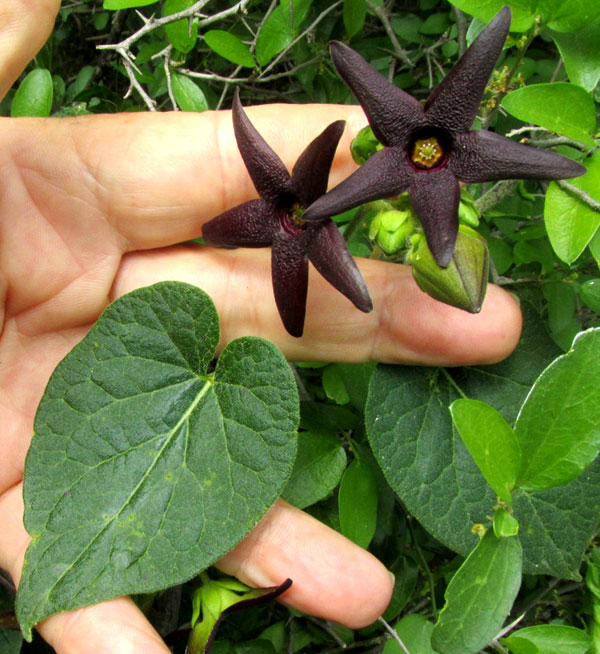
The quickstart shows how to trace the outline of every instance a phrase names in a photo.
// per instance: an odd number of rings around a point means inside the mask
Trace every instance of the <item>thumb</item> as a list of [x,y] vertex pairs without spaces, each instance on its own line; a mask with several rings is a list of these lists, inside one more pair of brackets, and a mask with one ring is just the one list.
[[60,0],[1,0],[0,5],[0,101],[27,65],[42,47],[51,33],[60,4]]

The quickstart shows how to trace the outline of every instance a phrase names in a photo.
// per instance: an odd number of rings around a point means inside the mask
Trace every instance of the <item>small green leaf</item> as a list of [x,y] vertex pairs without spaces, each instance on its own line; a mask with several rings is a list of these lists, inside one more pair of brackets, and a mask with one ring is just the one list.
[[[165,25],[165,32],[170,43],[179,51],[185,54],[191,51],[194,47],[196,43],[198,35],[198,22],[197,18],[191,19],[191,27],[189,18],[185,18]],[[193,5],[196,0],[166,0],[163,7],[163,17],[178,13],[187,9]]]
[[342,534],[362,547],[367,548],[372,539],[375,532],[377,517],[378,491],[377,480],[375,473],[369,464],[358,457],[348,467],[343,475],[339,490],[338,501],[340,525]]
[[433,35],[439,35],[446,31],[450,27],[449,17],[446,12],[440,12],[429,15],[420,27],[420,33],[430,36]]
[[247,45],[234,35],[224,30],[210,30],[204,36],[204,40],[209,47],[222,57],[231,62],[237,65],[249,68],[254,68],[255,64],[254,59]]
[[255,55],[260,66],[265,66],[274,57],[287,47],[292,41],[296,32],[309,10],[312,0],[293,0],[291,7],[289,0],[282,0],[282,4],[275,8],[267,18],[263,24],[257,38]]
[[585,654],[592,645],[591,637],[584,631],[571,626],[549,624],[551,625],[537,625],[517,630],[508,637],[500,640],[501,644],[509,648],[513,654]]
[[454,575],[445,591],[445,605],[433,630],[431,641],[433,648],[441,654],[474,654],[484,648],[499,632],[509,614],[521,584],[522,555],[520,542],[517,537],[498,539],[490,529]]
[[[557,256],[566,263],[570,264],[578,258],[589,243],[600,225],[600,212],[589,206],[571,192],[564,190],[555,182],[551,182],[546,193],[544,208],[544,219],[549,239]],[[600,203],[600,152],[596,152],[585,161],[588,171],[584,176],[569,181],[569,183],[586,192],[596,201]]]
[[576,478],[597,456],[600,446],[600,398],[597,381],[600,376],[600,328],[593,328],[579,334],[575,340],[572,349],[549,365],[534,384],[521,410],[515,425],[515,431],[520,443],[522,455],[522,465],[518,479],[519,486],[529,490],[542,490],[562,485]]
[[343,11],[343,20],[347,35],[350,39],[361,32],[364,24],[367,8],[366,0],[344,0]]
[[412,654],[437,654],[431,645],[431,636],[433,631],[434,625],[423,616],[418,614],[411,614],[402,618],[395,626],[395,630],[402,641],[406,648],[406,651],[402,649],[399,643],[392,638],[387,641],[383,650],[383,654],[404,654],[408,650]]
[[496,510],[493,519],[493,529],[494,533],[497,538],[503,538],[516,536],[518,534],[519,526],[518,522],[505,508],[500,508]]
[[119,10],[123,9],[140,7],[149,5],[154,4],[158,0],[104,0],[103,5],[103,9],[114,10]]
[[11,106],[11,117],[29,116],[46,117],[50,115],[53,99],[53,83],[51,74],[48,70],[39,68],[31,71],[23,80],[15,93]]
[[596,86],[600,78],[600,40],[598,36],[600,32],[600,17],[587,23],[575,32],[565,33],[550,32],[563,60],[565,68],[571,82],[578,85],[591,92]]
[[345,451],[338,439],[330,433],[314,431],[308,431],[299,433],[298,442],[298,452],[292,473],[282,496],[289,503],[301,509],[305,508],[327,497],[339,483],[346,467],[347,459]]
[[512,504],[512,495],[521,461],[520,448],[513,429],[498,411],[485,402],[469,399],[458,399],[450,407],[453,422],[471,455],[494,492],[508,504]]
[[575,315],[576,307],[576,295],[573,285],[560,281],[544,284],[542,290],[548,315],[548,322],[551,334],[555,342],[565,351],[569,350],[577,333],[581,332],[581,326]]
[[599,278],[589,280],[582,284],[579,290],[579,295],[582,301],[590,308],[597,313],[600,314],[600,278]]
[[208,110],[208,105],[203,92],[195,82],[185,75],[174,73],[172,76],[172,84],[173,94],[178,105],[182,111],[193,112],[202,112]]
[[529,30],[533,24],[536,15],[535,11],[536,7],[535,3],[518,0],[450,0],[451,4],[455,6],[459,9],[479,19],[485,23],[489,23],[496,14],[505,6],[509,6],[512,12],[511,31],[516,32],[523,32]]
[[0,628],[0,654],[20,654],[23,638],[20,631],[5,630]]
[[17,616],[27,639],[35,623],[52,613],[76,608],[125,594],[157,591],[188,580],[233,548],[256,524],[280,494],[291,472],[296,450],[295,432],[299,417],[297,392],[293,374],[281,353],[269,342],[253,337],[236,339],[223,350],[213,373],[208,374],[219,339],[218,317],[211,299],[197,287],[177,282],[164,282],[126,294],[110,305],[82,341],[60,362],[51,377],[35,417],[34,434],[24,470],[25,525],[33,540],[27,550],[17,598]]
[[350,401],[350,397],[346,388],[343,380],[336,366],[334,365],[330,365],[323,370],[322,380],[323,388],[328,398],[340,405],[346,404]]
[[513,91],[502,99],[501,106],[512,115],[524,122],[539,125],[557,133],[571,138],[593,147],[595,142],[591,135],[596,130],[596,114],[594,101],[589,93],[579,86],[566,82],[555,82],[551,83],[530,85]]

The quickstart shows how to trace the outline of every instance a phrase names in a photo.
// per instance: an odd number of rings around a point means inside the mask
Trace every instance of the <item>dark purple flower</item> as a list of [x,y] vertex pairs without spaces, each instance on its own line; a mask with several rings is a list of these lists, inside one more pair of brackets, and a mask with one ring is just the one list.
[[369,201],[398,194],[408,190],[411,202],[421,222],[430,248],[438,264],[444,267],[451,261],[458,228],[459,181],[470,183],[510,179],[560,179],[582,175],[586,169],[576,162],[555,153],[528,147],[486,130],[470,131],[486,86],[501,51],[510,27],[511,11],[505,6],[474,41],[455,67],[433,92],[423,107],[417,100],[392,84],[349,47],[339,42],[331,43],[332,58],[340,75],[353,92],[365,111],[374,134],[385,147],[371,156],[358,171],[313,204],[304,215],[305,220],[317,220],[324,216],[332,216]]
[[297,337],[303,334],[308,281],[308,260],[336,288],[364,312],[372,311],[372,304],[364,281],[346,246],[345,242],[335,223],[323,214],[309,223],[303,219],[303,210],[326,192],[329,172],[337,146],[345,125],[344,121],[335,121],[312,141],[300,156],[290,175],[283,163],[251,124],[236,93],[233,104],[233,124],[238,147],[260,198],[246,202],[227,211],[206,223],[203,228],[203,237],[210,245],[232,247],[261,247],[272,246],[272,277],[275,299],[283,324],[289,333]]

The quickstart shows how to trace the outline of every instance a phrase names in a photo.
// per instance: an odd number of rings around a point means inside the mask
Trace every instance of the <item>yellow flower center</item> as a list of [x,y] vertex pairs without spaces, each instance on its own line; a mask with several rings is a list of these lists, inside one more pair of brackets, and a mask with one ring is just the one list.
[[430,169],[439,164],[444,154],[443,149],[436,137],[432,136],[415,140],[410,157],[413,163],[422,168]]

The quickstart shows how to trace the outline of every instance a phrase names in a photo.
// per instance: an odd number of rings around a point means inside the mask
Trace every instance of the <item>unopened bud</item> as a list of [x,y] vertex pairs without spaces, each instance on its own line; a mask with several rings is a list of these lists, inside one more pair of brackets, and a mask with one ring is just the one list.
[[377,244],[386,254],[391,255],[396,253],[404,247],[407,239],[414,229],[414,223],[412,219],[410,211],[390,210],[380,212],[376,215],[371,223],[369,231],[369,238]]
[[355,162],[360,165],[364,164],[367,159],[378,150],[382,149],[382,146],[374,135],[370,126],[366,126],[358,132],[357,136],[352,141],[350,148],[352,156]]
[[485,239],[472,229],[464,225],[460,225],[452,260],[446,268],[441,268],[436,262],[424,238],[415,247],[411,258],[413,275],[420,288],[432,297],[442,302],[473,313],[479,313],[486,293],[489,265],[489,255]]

